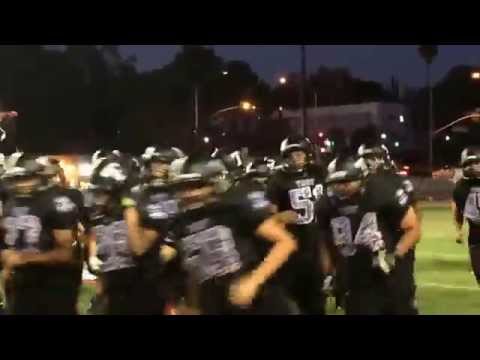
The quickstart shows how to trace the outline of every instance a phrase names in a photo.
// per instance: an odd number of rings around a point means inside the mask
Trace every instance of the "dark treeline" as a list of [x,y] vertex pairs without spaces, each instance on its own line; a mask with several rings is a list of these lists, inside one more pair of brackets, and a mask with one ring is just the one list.
[[[287,74],[288,84],[271,86],[257,75],[245,61],[228,61],[216,55],[211,48],[199,46],[183,46],[172,62],[157,70],[141,73],[136,70],[136,58],[122,58],[118,46],[67,46],[62,50],[55,50],[38,45],[19,46],[0,46],[0,102],[2,109],[16,109],[20,114],[17,125],[16,146],[25,151],[50,153],[67,152],[90,152],[99,147],[119,147],[127,151],[140,152],[147,144],[160,143],[175,144],[186,149],[192,144],[194,123],[194,88],[198,87],[200,123],[201,130],[208,131],[209,116],[218,110],[248,100],[258,105],[258,121],[262,122],[260,129],[271,130],[268,137],[271,141],[262,143],[272,147],[288,128],[273,126],[269,115],[279,106],[298,108],[299,77],[295,74]],[[308,78],[306,94],[308,106],[323,106],[349,104],[373,101],[387,101],[402,102],[409,106],[415,128],[420,134],[427,130],[427,91],[423,89],[414,90],[403,87],[394,77],[388,86],[356,78],[346,68],[327,68],[322,66]],[[480,83],[470,79],[471,68],[467,66],[454,67],[434,88],[436,128],[480,106]],[[464,137],[455,146],[472,140]]]

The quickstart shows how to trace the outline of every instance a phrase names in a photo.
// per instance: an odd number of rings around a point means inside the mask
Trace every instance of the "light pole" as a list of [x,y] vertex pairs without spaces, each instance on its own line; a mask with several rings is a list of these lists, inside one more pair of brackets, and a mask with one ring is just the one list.
[[[197,82],[194,87],[194,102],[195,122],[195,126],[194,124],[195,133],[198,133],[199,129],[199,86],[200,86]],[[221,72],[224,78],[229,76],[229,74],[228,70],[224,70]]]
[[199,127],[199,95],[199,87],[197,83],[194,88],[194,100],[195,118],[195,133],[198,133]]
[[219,115],[223,113],[231,111],[240,109],[244,111],[254,111],[258,108],[255,105],[248,101],[243,101],[238,105],[229,107],[221,109],[217,111],[209,117],[213,120]]

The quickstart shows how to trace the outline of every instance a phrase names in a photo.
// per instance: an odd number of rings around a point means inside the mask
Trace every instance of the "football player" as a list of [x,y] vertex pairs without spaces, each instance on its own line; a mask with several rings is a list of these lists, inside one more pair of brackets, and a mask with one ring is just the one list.
[[317,229],[315,225],[315,203],[323,192],[324,170],[311,163],[312,157],[312,145],[308,138],[297,136],[291,136],[282,142],[280,151],[285,162],[284,166],[274,173],[267,184],[267,195],[274,207],[275,212],[293,211],[299,214],[295,224],[291,224],[288,228],[297,239],[299,250],[289,260],[288,264],[284,267],[279,275],[290,296],[303,314],[325,314],[325,299],[319,284],[323,284],[323,275],[320,270],[320,265]]
[[358,150],[358,156],[364,159],[369,174],[384,176],[386,180],[395,183],[403,188],[408,195],[410,204],[414,207],[418,214],[420,214],[417,207],[417,200],[415,195],[414,186],[410,180],[397,174],[397,168],[394,162],[391,158],[388,148],[382,144],[362,144]]
[[170,163],[184,156],[182,152],[175,148],[166,149],[149,147],[142,157],[145,165],[143,183],[133,188],[131,192],[123,197],[122,203],[125,209],[125,217],[127,224],[131,249],[135,256],[141,273],[145,280],[151,283],[151,287],[157,289],[158,304],[166,299],[174,303],[178,302],[184,281],[178,261],[169,262],[175,255],[175,250],[166,243],[166,231],[154,232],[148,229],[158,229],[158,224],[166,222],[177,213],[176,201],[168,190],[167,185],[169,178]]
[[2,227],[5,234],[1,244],[1,259],[3,267],[3,273],[7,294],[8,311],[12,314],[76,314],[76,293],[72,284],[72,270],[75,266],[74,256],[75,230],[79,220],[79,209],[69,196],[56,192],[46,191],[45,167],[32,156],[17,154],[10,163],[11,165],[2,177],[7,190],[7,196],[3,204]]
[[452,205],[457,235],[456,236],[457,243],[463,243],[463,226],[466,218],[469,227],[468,244],[472,268],[477,281],[480,285],[480,208],[479,204],[480,194],[480,147],[469,147],[464,150],[461,155],[461,164],[463,171],[463,178],[456,183],[453,193],[453,198]]
[[368,171],[364,159],[352,156],[340,156],[329,165],[326,183],[328,189],[317,205],[317,218],[322,238],[333,240],[327,248],[335,248],[345,261],[346,313],[350,315],[416,314],[415,299],[415,289],[413,267],[413,250],[420,237],[420,223],[404,189],[376,176],[367,176]]
[[[122,202],[124,192],[128,189],[130,184],[128,171],[132,168],[131,158],[122,155],[118,156],[108,156],[98,165],[93,174],[91,181],[94,194],[94,202],[90,216],[88,243],[90,268],[97,268],[101,283],[102,292],[106,299],[106,313],[110,315],[155,314],[162,314],[156,307],[152,307],[151,290],[144,282],[130,246],[129,236],[127,224],[124,218],[124,209]],[[161,308],[163,304],[157,304]]]
[[296,218],[295,214],[279,214],[271,217],[270,204],[263,191],[251,190],[243,185],[232,186],[234,181],[229,175],[225,164],[222,160],[199,156],[191,156],[184,165],[181,172],[170,185],[179,201],[179,214],[169,227],[170,237],[174,240],[178,255],[189,275],[198,286],[199,307],[202,314],[212,315],[219,314],[288,314],[290,310],[288,302],[280,287],[270,280],[296,249],[296,241],[285,229],[284,224],[289,215]]

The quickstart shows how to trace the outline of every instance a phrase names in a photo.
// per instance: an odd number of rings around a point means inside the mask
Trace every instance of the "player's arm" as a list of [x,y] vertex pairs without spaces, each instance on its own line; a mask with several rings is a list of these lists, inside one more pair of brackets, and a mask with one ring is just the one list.
[[460,244],[463,243],[463,230],[464,218],[463,214],[459,209],[455,201],[452,201],[451,204],[452,213],[453,213],[454,224],[456,231],[456,242]]
[[156,231],[152,230],[143,229],[141,225],[139,211],[134,207],[129,207],[124,210],[124,218],[127,224],[128,234],[128,238],[129,246],[131,250],[135,256],[141,256],[145,254],[153,245],[159,234]]
[[[140,215],[136,207],[132,206],[127,206],[124,211],[124,218],[127,224],[129,247],[135,256],[142,256],[153,246],[155,242],[161,235],[158,230],[151,228],[144,228],[141,223],[140,219]],[[160,251],[160,255],[165,262],[171,261],[176,255],[176,250],[168,244],[162,244]]]
[[[73,259],[73,244],[75,240],[74,230],[70,229],[53,229],[53,235],[55,242],[55,248],[49,251],[40,253],[30,252],[29,251],[17,252],[11,257],[7,253],[7,262],[10,267],[29,265],[57,265],[70,263]],[[5,250],[9,252],[11,250]]]
[[285,225],[273,216],[260,224],[257,228],[255,234],[259,237],[273,244],[272,248],[258,267],[232,285],[230,292],[230,301],[237,306],[249,306],[252,302],[262,285],[266,283],[286,262],[291,254],[295,252],[297,248],[297,243],[293,236],[285,229]]
[[420,222],[416,213],[411,205],[406,212],[401,222],[400,227],[403,231],[403,235],[397,245],[395,251],[395,255],[401,258],[402,257],[415,247],[415,245],[419,242],[421,235],[421,227]]
[[282,265],[288,260],[289,256],[297,250],[297,243],[293,235],[286,230],[285,223],[274,216],[264,221],[256,230],[256,235],[273,244],[273,246],[268,254],[260,265],[252,272],[252,276],[256,283],[260,286],[273,276]]

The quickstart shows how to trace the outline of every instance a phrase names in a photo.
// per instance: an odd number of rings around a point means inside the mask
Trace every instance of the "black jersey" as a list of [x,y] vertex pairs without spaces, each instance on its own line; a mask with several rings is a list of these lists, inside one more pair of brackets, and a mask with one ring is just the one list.
[[[54,230],[73,230],[78,221],[79,215],[77,206],[68,196],[51,191],[43,191],[33,195],[32,197],[24,198],[7,197],[6,201],[3,205],[3,211],[2,226],[5,234],[1,242],[1,249],[12,249],[18,251],[26,251],[38,253],[47,252],[56,248],[56,241],[54,237]],[[69,274],[73,264],[52,265],[34,264],[28,264],[15,268],[14,281],[16,289],[32,287],[39,289],[47,287],[54,282],[64,278],[70,280]]]
[[399,175],[393,172],[382,172],[375,176],[379,177],[383,177],[386,181],[391,183],[398,188],[403,188],[405,192],[408,196],[408,203],[411,205],[415,205],[417,201],[417,198],[414,186],[412,182],[409,178]]
[[361,193],[347,200],[343,200],[328,191],[318,203],[317,214],[319,226],[323,229],[329,229],[334,243],[342,255],[349,260],[349,273],[356,279],[362,278],[371,280],[374,273],[380,271],[375,268],[375,254],[382,249],[392,254],[403,233],[401,229],[401,223],[410,206],[408,196],[403,187],[394,182],[388,181],[381,176],[369,176]]
[[106,208],[102,208],[98,207],[94,204],[89,203],[89,230],[95,234],[97,246],[97,256],[103,263],[100,270],[103,273],[130,268],[135,267],[135,262],[128,241],[128,230],[126,221],[124,220],[123,211],[124,209],[121,203],[121,198],[117,198]]
[[480,179],[466,179],[464,178],[457,182],[453,194],[453,199],[460,214],[463,217],[468,221],[470,228],[480,231]]
[[158,230],[161,234],[161,236],[164,236],[168,230],[168,225],[173,218],[178,212],[178,203],[174,196],[171,194],[166,186],[157,186],[144,185],[133,188],[129,195],[129,198],[124,198],[124,206],[135,206],[139,212],[140,218],[141,226],[145,228]]
[[271,203],[267,200],[265,192],[240,185],[231,189],[216,202],[201,208],[181,213],[174,221],[171,228],[171,234],[176,244],[185,269],[201,283],[210,280],[237,274],[252,269],[263,259],[263,253],[254,232],[262,222],[270,216],[270,209]]
[[297,224],[299,226],[312,224],[315,219],[315,203],[322,194],[323,190],[324,173],[321,168],[311,165],[301,171],[295,172],[282,169],[278,170],[270,179],[267,185],[267,195],[271,202],[278,207],[279,212],[291,210],[298,212],[299,217]]

